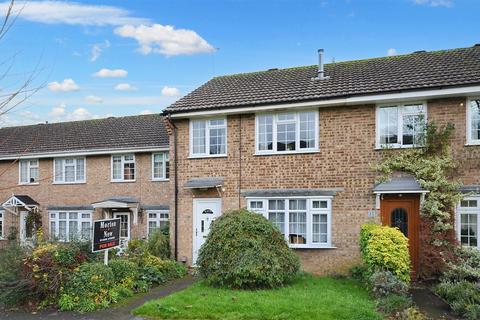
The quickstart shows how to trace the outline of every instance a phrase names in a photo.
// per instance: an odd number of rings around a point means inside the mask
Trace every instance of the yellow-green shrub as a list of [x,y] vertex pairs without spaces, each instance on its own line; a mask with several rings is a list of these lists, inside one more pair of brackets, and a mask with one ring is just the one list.
[[378,269],[386,270],[391,272],[401,280],[407,283],[410,281],[410,260],[408,244],[408,240],[401,231],[395,228],[373,224],[366,224],[361,227],[360,244],[362,258],[371,273]]

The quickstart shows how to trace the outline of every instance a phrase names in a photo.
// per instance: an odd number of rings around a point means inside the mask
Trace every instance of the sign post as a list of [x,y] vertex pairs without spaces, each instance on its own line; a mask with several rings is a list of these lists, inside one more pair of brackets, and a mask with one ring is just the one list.
[[93,239],[92,246],[92,252],[97,252],[104,251],[104,264],[108,266],[108,253],[109,249],[115,248],[120,245],[120,218],[116,219],[109,219],[94,221]]

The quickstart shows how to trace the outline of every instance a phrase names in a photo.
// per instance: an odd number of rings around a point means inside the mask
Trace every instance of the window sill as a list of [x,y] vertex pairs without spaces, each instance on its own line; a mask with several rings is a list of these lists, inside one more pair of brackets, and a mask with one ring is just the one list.
[[289,244],[289,248],[294,249],[337,249],[337,247],[329,245],[301,245]]
[[137,181],[135,180],[112,180],[109,182],[114,183],[133,183]]
[[86,181],[82,181],[84,182],[54,182],[51,184],[56,185],[73,185],[86,184]]
[[386,150],[392,150],[407,149],[420,148],[423,146],[418,146],[408,145],[404,146],[394,145],[387,146],[389,145],[380,145],[382,146],[377,146],[376,145],[375,150],[379,151]]
[[194,159],[211,158],[225,158],[229,157],[225,154],[220,154],[222,155],[191,155],[187,158],[190,159]]
[[36,183],[20,183],[17,185],[26,186],[32,186],[39,185],[39,182],[34,182]]
[[169,179],[151,179],[152,182],[168,182],[171,180]]
[[282,155],[286,155],[305,154],[318,153],[321,151],[318,149],[314,149],[316,150],[310,150],[294,151],[290,151],[272,152],[256,152],[255,151],[254,156],[263,156]]
[[476,146],[480,146],[480,141],[471,141],[469,142],[468,142],[464,145],[468,147]]

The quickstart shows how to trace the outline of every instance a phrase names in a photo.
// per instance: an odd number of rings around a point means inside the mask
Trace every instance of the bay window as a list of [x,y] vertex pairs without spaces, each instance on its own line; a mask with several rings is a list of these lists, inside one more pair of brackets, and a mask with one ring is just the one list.
[[160,153],[156,153],[152,154],[152,180],[168,180],[169,178],[169,153],[167,152],[164,152]]
[[169,212],[167,211],[158,211],[148,210],[147,212],[148,216],[147,223],[148,221],[147,229],[148,235],[149,235],[159,230],[163,230],[164,228],[168,228],[169,224]]
[[298,248],[312,248],[331,247],[331,198],[267,198],[263,199],[253,198],[247,200],[249,210],[263,215],[277,227],[291,247]]
[[390,147],[394,148],[411,147],[422,144],[426,125],[426,108],[424,104],[404,104],[400,105],[396,105],[380,106],[377,110],[377,147]]
[[467,129],[467,144],[480,144],[480,99],[473,99],[469,101],[467,108],[467,122],[468,120]]
[[89,211],[60,211],[56,212],[49,212],[50,224],[50,235],[52,239],[56,239],[60,241],[90,240],[91,236],[92,220],[92,213]]
[[54,183],[84,183],[86,179],[85,169],[85,165],[86,161],[84,156],[79,158],[58,158],[54,159]]
[[135,156],[132,154],[128,154],[124,155],[112,155],[112,182],[116,182],[135,181]]
[[20,184],[37,184],[39,181],[39,160],[37,159],[31,159],[27,160],[20,160],[19,163],[19,169],[20,173],[19,176],[19,180]]
[[475,197],[467,197],[463,199],[457,207],[457,232],[458,238],[462,246],[466,246],[471,247],[480,248],[480,244],[478,240],[478,236],[480,231],[480,196]]
[[259,114],[256,118],[256,154],[286,153],[312,151],[318,150],[318,111],[303,111],[301,112],[292,112],[273,114]]
[[190,154],[192,157],[213,156],[225,156],[227,152],[227,121],[224,117],[219,119],[203,119],[191,120],[190,125]]

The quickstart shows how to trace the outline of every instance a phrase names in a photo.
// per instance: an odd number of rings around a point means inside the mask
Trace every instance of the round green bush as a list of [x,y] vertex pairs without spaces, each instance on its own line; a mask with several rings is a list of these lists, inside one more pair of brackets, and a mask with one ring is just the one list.
[[199,272],[211,285],[245,289],[272,288],[280,286],[288,282],[298,273],[300,266],[299,258],[288,246],[283,236],[275,226],[261,215],[244,210],[239,210],[226,213],[212,223],[209,235],[205,243],[200,250],[197,262]]

